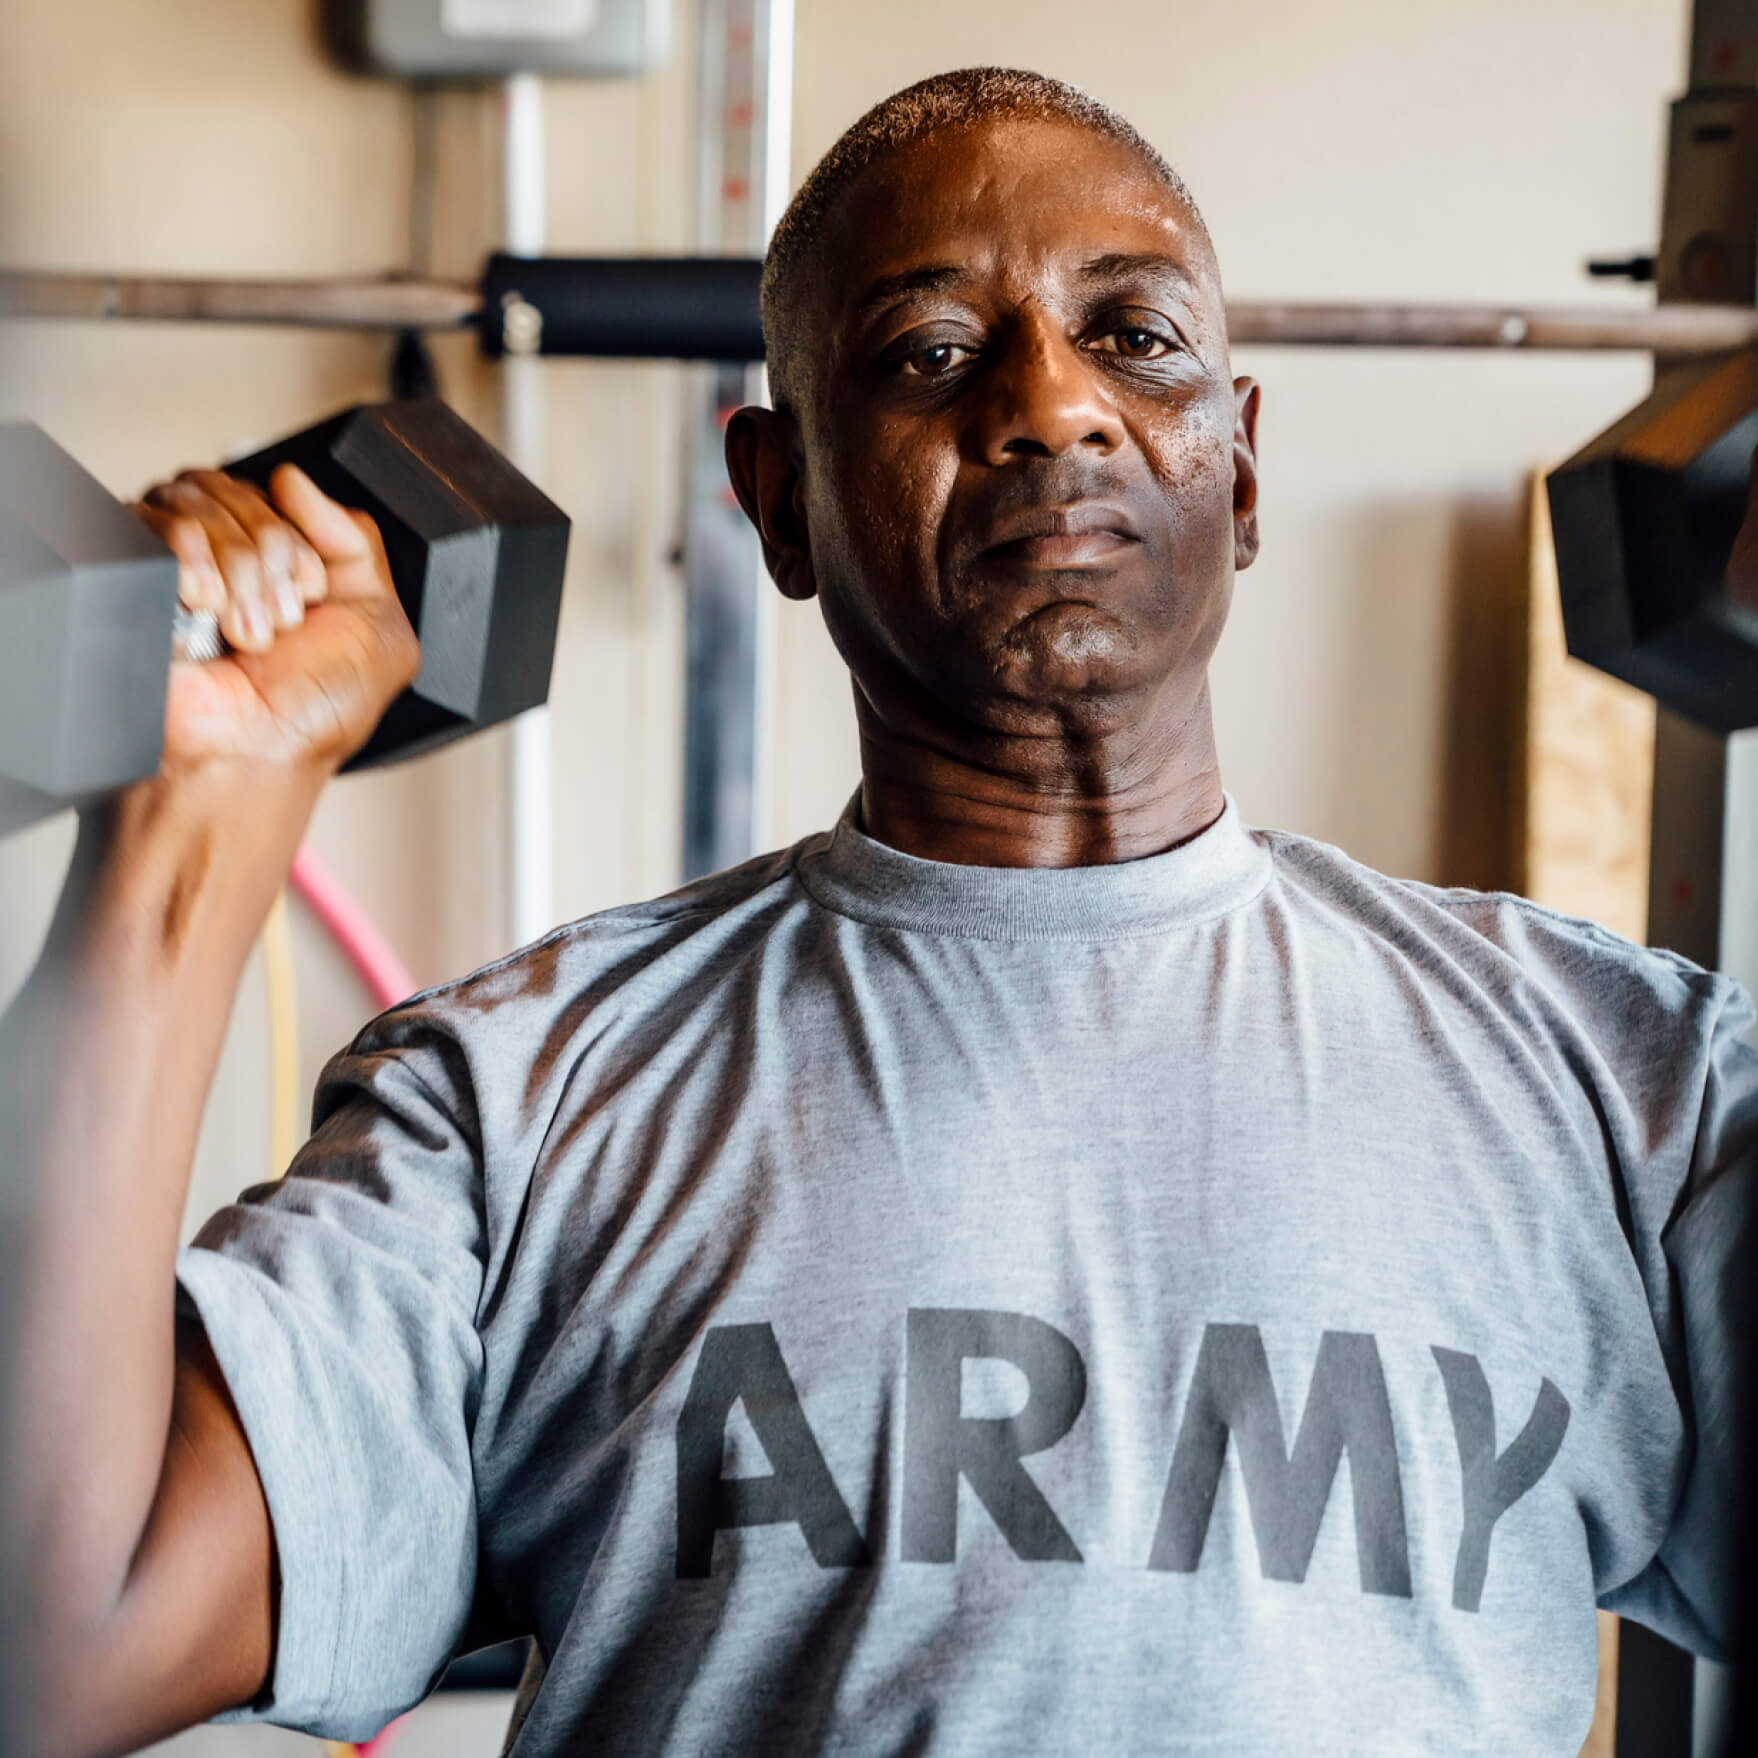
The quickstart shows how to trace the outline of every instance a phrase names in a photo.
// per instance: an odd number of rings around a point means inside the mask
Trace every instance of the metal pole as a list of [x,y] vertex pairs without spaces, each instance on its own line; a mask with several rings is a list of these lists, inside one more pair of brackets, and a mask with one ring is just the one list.
[[[698,386],[688,460],[684,548],[687,653],[683,850],[685,877],[694,877],[747,859],[771,834],[774,605],[756,537],[732,498],[724,463],[724,422],[732,409],[764,396],[762,376],[747,359],[720,363]],[[699,243],[706,251],[749,257],[761,254],[787,188],[793,17],[789,0],[701,0]]]
[[[792,191],[791,157],[794,74],[795,0],[768,0],[761,64],[763,86],[762,173],[757,248],[765,248],[783,214]],[[752,823],[754,851],[771,845],[776,840],[775,787],[778,729],[777,677],[780,633],[778,597],[759,560],[754,695]],[[766,371],[758,374],[757,399],[768,404],[770,397]]]
[[[511,725],[508,752],[508,873],[512,945],[521,947],[539,938],[554,925],[553,752],[549,709],[541,706],[518,717]],[[547,191],[542,81],[536,74],[517,74],[505,83],[504,171],[506,248],[521,256],[540,256],[545,248]],[[522,472],[542,482],[547,458],[547,405],[542,365],[534,358],[510,353],[501,363],[503,443],[508,456]]]

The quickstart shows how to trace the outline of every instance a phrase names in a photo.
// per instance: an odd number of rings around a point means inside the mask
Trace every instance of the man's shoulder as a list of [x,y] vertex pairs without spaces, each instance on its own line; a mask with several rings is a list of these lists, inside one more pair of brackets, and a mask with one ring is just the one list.
[[745,948],[765,938],[781,916],[805,900],[796,876],[799,862],[826,839],[820,835],[697,880],[657,897],[608,908],[561,925],[537,940],[472,971],[419,992],[392,1012],[450,1016],[455,1021],[501,1017],[529,1006],[550,1014],[585,1005],[658,969],[660,983],[675,988],[687,986],[691,972],[724,967]]
[[1497,985],[1526,978],[1578,987],[1581,1001],[1640,995],[1670,1010],[1688,1009],[1707,1000],[1720,1000],[1736,985],[1670,950],[1640,945],[1592,920],[1549,907],[1510,891],[1442,885],[1384,874],[1333,845],[1284,831],[1259,832],[1271,849],[1279,881],[1319,913],[1347,919],[1369,935],[1429,961],[1446,961],[1460,974]]

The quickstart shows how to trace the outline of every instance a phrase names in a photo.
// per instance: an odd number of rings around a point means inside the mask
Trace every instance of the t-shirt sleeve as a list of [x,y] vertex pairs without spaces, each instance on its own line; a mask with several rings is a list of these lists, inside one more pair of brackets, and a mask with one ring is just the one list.
[[1637,1121],[1648,1141],[1661,1144],[1676,1131],[1683,1139],[1682,1154],[1635,1155],[1623,1171],[1628,1223],[1657,1336],[1684,1420],[1685,1442],[1664,1537],[1647,1567],[1600,1598],[1605,1608],[1643,1623],[1692,1651],[1718,1660],[1727,1658],[1737,1584],[1734,1525],[1741,1472],[1742,1421],[1750,1394],[1752,1219],[1758,1151],[1758,1054],[1746,1040],[1754,1021],[1753,1003],[1743,987],[1678,963],[1691,973],[1700,998],[1688,1051],[1677,1059],[1659,1056],[1651,1039],[1647,1114]]
[[180,1304],[202,1321],[247,1433],[273,1522],[279,1577],[277,1641],[271,1680],[263,1696],[228,1719],[266,1720],[337,1740],[367,1738],[425,1694],[464,1630],[474,1591],[477,1539],[470,1436],[483,1373],[476,1317],[483,1281],[484,1215],[481,1147],[468,1061],[434,1013],[414,1004],[379,1019],[325,1069],[316,1093],[313,1134],[282,1181],[250,1190],[211,1219],[179,1260]]

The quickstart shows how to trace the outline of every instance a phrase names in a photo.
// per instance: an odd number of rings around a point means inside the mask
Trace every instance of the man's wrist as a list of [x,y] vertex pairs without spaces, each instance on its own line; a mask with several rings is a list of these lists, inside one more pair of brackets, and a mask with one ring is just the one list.
[[205,959],[232,954],[241,964],[279,887],[283,884],[329,771],[320,767],[212,765],[197,773],[145,780],[83,815],[75,851],[49,946],[57,962],[96,953],[107,965],[119,957],[131,970],[176,968],[197,945]]

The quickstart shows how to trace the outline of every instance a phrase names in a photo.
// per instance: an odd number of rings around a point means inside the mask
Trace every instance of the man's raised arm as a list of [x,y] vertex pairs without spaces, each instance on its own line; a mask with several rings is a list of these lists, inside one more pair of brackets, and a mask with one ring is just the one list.
[[251,1452],[199,1328],[175,1321],[175,1258],[197,1133],[242,968],[323,786],[417,670],[417,645],[391,585],[376,531],[289,468],[275,478],[271,499],[215,473],[194,473],[153,491],[140,511],[180,555],[185,602],[217,612],[235,653],[211,664],[173,666],[162,771],[84,821],[68,882],[41,964],[0,1027],[0,1110],[31,1187],[14,1292],[15,1371],[7,1388],[7,1531],[28,1615],[17,1619],[22,1749],[43,1755],[128,1749],[254,1697],[270,1674],[275,1627],[273,1534]]

